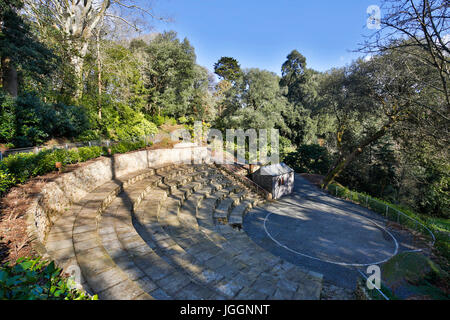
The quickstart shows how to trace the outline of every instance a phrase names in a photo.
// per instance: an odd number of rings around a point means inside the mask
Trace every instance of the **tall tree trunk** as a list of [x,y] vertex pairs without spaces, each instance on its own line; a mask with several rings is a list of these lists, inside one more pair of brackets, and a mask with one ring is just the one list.
[[71,58],[71,63],[74,68],[75,76],[75,99],[79,101],[82,97],[83,91],[83,74],[84,60],[87,54],[88,48],[88,42],[84,42],[74,46],[75,50],[77,51],[75,55],[74,53]]
[[18,78],[17,69],[12,65],[11,60],[9,57],[2,57],[1,60],[1,70],[2,76],[1,78],[3,90],[4,90],[12,96],[17,98],[18,92]]
[[324,179],[322,184],[322,188],[326,189],[334,180],[357,156],[363,152],[364,148],[384,136],[395,121],[395,118],[394,118],[386,124],[378,131],[374,134],[368,137],[359,144],[353,151],[346,155],[342,156],[341,160],[332,168]]
[[99,119],[102,119],[102,63],[100,53],[100,29],[99,29],[96,40],[97,50],[97,62],[98,74],[97,72],[98,79],[97,77],[98,85],[98,98],[97,102],[98,106],[98,115]]

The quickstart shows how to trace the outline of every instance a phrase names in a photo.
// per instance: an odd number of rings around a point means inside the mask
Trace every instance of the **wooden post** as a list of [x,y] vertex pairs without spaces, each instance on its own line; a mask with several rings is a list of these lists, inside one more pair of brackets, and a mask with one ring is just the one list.
[[58,171],[58,174],[61,172],[62,164],[61,162],[57,162],[56,161],[55,166]]

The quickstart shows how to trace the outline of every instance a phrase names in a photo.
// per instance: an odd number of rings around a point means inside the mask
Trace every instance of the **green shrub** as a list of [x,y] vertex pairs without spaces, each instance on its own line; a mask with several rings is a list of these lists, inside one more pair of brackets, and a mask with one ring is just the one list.
[[185,124],[189,121],[188,120],[186,117],[182,116],[183,117],[178,118],[178,123],[181,124]]
[[100,137],[98,131],[94,130],[87,130],[83,132],[75,139],[78,141],[86,142],[91,141],[98,140]]
[[16,182],[15,181],[14,177],[6,170],[8,169],[0,169],[0,196],[1,196],[7,192],[10,188],[14,186]]
[[93,147],[84,147],[77,149],[70,150],[62,149],[58,149],[54,150],[50,149],[44,150],[36,154],[32,153],[19,153],[13,154],[5,158],[0,164],[0,194],[2,195],[6,193],[10,188],[16,184],[21,184],[36,176],[45,174],[56,170],[55,166],[56,162],[61,162],[63,168],[66,165],[85,161],[102,156],[104,153],[102,147],[95,146]]
[[447,272],[450,272],[450,239],[448,234],[443,234],[438,232],[437,234],[436,232],[436,240],[435,247],[436,249],[445,261],[446,267]]
[[326,148],[322,147],[319,145],[301,145],[296,152],[292,152],[288,154],[284,157],[284,161],[296,171],[302,173],[326,174],[330,166],[330,157]]
[[140,119],[142,120],[132,125],[123,125],[115,129],[115,135],[111,137],[120,140],[126,140],[135,137],[141,137],[146,136],[157,133],[157,128],[155,124],[144,119]]
[[135,142],[129,141],[122,141],[118,143],[111,146],[111,153],[114,154],[119,153],[123,153],[140,149],[145,148],[147,145],[145,141],[144,140],[140,140]]
[[79,106],[69,106],[62,104],[57,104],[45,109],[47,111],[46,114],[49,118],[45,118],[43,120],[52,125],[52,130],[48,132],[52,137],[65,137],[72,138],[77,136],[81,133],[89,129],[89,122],[88,118],[87,113],[83,107]]
[[[171,125],[175,125],[177,124],[177,120],[174,118],[167,116],[155,115],[150,117],[149,116],[149,120],[154,123],[157,127],[159,127],[165,124]],[[180,117],[179,120],[180,123],[186,123],[190,120],[184,117]]]
[[76,149],[72,149],[67,151],[67,158],[70,164],[81,162],[81,157],[79,153]]
[[92,297],[81,291],[74,289],[72,280],[63,276],[61,269],[55,267],[54,262],[43,261],[39,258],[35,259],[29,258],[19,258],[14,266],[6,264],[0,268],[0,300],[95,300],[99,299],[96,295]]
[[165,119],[164,117],[159,115],[154,115],[156,116],[151,117],[151,121],[157,126],[159,127],[165,123]]
[[[13,154],[5,158],[0,164],[0,196],[8,192],[10,188],[17,184],[21,184],[36,176],[45,174],[56,170],[56,163],[60,162],[63,168],[67,165],[94,159],[107,154],[107,147],[95,146],[89,147],[81,147],[77,149],[68,150],[64,149],[49,149],[41,151],[37,154],[31,153],[21,153]],[[123,141],[111,146],[111,152],[112,154],[129,152],[147,147],[146,141],[142,140],[136,141]]]
[[104,153],[102,147],[97,146],[93,146],[91,147],[82,147],[78,148],[78,153],[80,158],[80,162],[84,162],[91,159],[94,159],[103,155]]
[[41,175],[55,170],[55,166],[56,162],[60,162],[63,167],[69,164],[77,163],[79,158],[76,154],[76,151],[71,151],[63,149],[58,149],[54,150],[47,150],[39,152],[36,156],[35,161],[35,169],[32,176]]
[[288,138],[281,136],[280,135],[279,142],[279,151],[280,159],[281,161],[285,161],[286,157],[288,157],[289,154],[297,152],[296,151],[296,150],[292,143]]
[[176,119],[171,117],[165,117],[165,121],[164,124],[172,125],[176,125],[177,123]]
[[12,143],[17,147],[27,147],[40,144],[53,137],[76,137],[89,128],[89,123],[87,113],[83,107],[73,106],[69,106],[62,104],[49,104],[42,102],[38,96],[32,93],[26,93],[14,98],[4,94],[0,93],[0,143]]
[[123,103],[119,103],[111,101],[105,101],[105,105],[103,105],[103,111],[104,111],[102,119],[98,119],[97,114],[91,115],[91,122],[97,130],[98,131],[92,130],[84,134],[80,137],[84,141],[92,139],[97,131],[100,133],[100,135],[106,138],[117,141],[130,139],[136,137],[146,136],[157,133],[158,129],[151,116],[146,115],[133,107]]
[[36,155],[32,153],[17,153],[10,155],[6,158],[0,163],[0,167],[3,169],[7,169],[10,174],[14,177],[16,183],[20,184],[25,182],[32,176],[32,172],[34,167],[34,160]]
[[15,112],[15,106],[14,99],[10,96],[0,92],[0,142],[11,142],[16,134],[16,130],[15,123],[16,119]]
[[[63,158],[63,154],[61,154],[60,150],[45,150],[40,152],[35,156],[34,161],[34,168],[32,174],[32,176],[42,175],[55,170],[55,166],[56,162],[61,162],[60,159]],[[64,161],[62,165],[65,165]]]

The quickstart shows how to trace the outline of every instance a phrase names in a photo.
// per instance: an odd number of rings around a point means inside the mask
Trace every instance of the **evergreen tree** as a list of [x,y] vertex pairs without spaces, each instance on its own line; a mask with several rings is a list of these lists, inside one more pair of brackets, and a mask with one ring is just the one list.
[[0,0],[0,44],[1,74],[2,86],[4,90],[13,96],[17,96],[19,92],[19,82],[20,72],[23,72],[22,77],[28,75],[38,81],[42,81],[41,77],[49,74],[51,70],[51,63],[54,57],[50,50],[49,50],[35,38],[30,29],[30,25],[24,21],[18,12],[23,6],[22,1],[18,0],[8,1],[4,0]]
[[237,60],[231,57],[222,57],[214,66],[214,72],[221,78],[230,82],[235,83],[237,80],[241,78],[243,74],[239,64]]

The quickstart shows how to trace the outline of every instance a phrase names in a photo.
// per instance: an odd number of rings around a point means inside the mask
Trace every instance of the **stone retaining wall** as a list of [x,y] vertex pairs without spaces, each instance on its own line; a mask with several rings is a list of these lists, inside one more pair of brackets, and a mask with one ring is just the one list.
[[154,150],[145,150],[122,154],[115,155],[109,158],[105,157],[95,160],[71,172],[65,173],[52,181],[47,183],[40,193],[34,198],[27,211],[27,219],[29,227],[28,232],[34,247],[39,254],[42,251],[43,245],[52,225],[59,215],[69,208],[71,204],[80,200],[93,190],[116,177],[120,177],[125,175],[144,170],[148,168],[173,163],[192,163],[209,162],[207,147],[190,147],[188,148],[160,149]]

